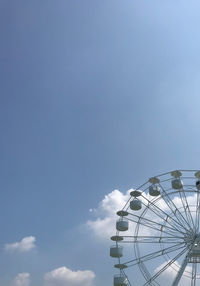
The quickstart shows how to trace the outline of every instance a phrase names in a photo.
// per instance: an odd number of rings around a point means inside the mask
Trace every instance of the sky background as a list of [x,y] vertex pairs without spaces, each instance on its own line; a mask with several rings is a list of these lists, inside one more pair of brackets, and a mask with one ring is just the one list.
[[[115,210],[112,204],[108,204],[110,210],[105,210],[105,196],[116,189],[125,194],[128,189],[136,187],[153,175],[176,169],[199,169],[200,75],[200,39],[199,35],[200,19],[199,15],[200,5],[199,0],[171,0],[165,1],[155,0],[149,1],[145,0],[20,0],[16,1],[0,0],[0,31],[1,35],[0,56],[0,177],[1,198],[0,203],[0,286],[18,285],[63,286],[62,282],[45,274],[62,268],[67,286],[89,286],[112,285],[113,267],[113,260],[109,258],[109,237],[101,236],[97,228],[88,227],[88,221],[98,222],[99,216],[108,215]],[[73,270],[77,276],[77,270],[87,271],[87,281],[68,278]],[[29,238],[24,243],[23,238]]]

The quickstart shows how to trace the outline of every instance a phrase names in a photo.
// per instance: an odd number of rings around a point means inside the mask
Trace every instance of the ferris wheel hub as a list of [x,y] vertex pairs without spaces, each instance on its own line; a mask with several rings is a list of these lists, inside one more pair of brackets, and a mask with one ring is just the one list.
[[194,244],[189,254],[189,261],[187,262],[192,263],[200,263],[200,234],[198,234],[194,242]]
[[194,232],[190,230],[191,231],[186,232],[185,237],[184,235],[184,240],[186,243],[190,243],[194,242],[194,241],[197,237],[197,236]]

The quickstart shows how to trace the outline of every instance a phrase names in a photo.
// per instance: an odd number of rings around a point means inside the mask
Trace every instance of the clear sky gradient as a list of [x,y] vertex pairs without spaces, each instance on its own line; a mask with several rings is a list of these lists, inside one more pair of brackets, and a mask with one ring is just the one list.
[[[0,0],[0,30],[1,34],[0,57],[0,86],[1,90],[0,97],[0,186],[1,190],[0,209],[0,286],[9,286],[18,273],[31,273],[31,286],[43,286],[44,274],[63,265],[73,270],[91,270],[96,274],[95,285],[112,285],[113,261],[109,258],[108,243],[96,239],[84,225],[91,217],[90,208],[96,208],[104,196],[116,189],[123,192],[142,183],[151,176],[173,169],[199,169],[200,139],[199,127],[200,119],[200,39],[199,35],[200,19],[199,15],[200,5],[199,0],[170,0],[166,1],[128,0],[20,0],[16,1]],[[9,252],[5,250],[5,244],[17,242],[30,235],[36,238],[36,247],[27,253]]]

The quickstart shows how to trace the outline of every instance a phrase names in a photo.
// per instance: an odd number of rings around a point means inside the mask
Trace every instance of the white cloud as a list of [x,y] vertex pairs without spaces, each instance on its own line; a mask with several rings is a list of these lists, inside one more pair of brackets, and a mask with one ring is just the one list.
[[20,242],[10,243],[12,244],[6,244],[5,246],[5,250],[10,251],[29,252],[28,251],[32,250],[35,246],[35,242],[36,240],[34,236],[31,236],[23,238]]
[[30,274],[28,273],[19,273],[15,278],[13,282],[13,286],[29,286],[30,284]]
[[94,286],[93,281],[95,277],[95,273],[89,270],[82,271],[78,270],[79,271],[73,271],[65,267],[60,267],[50,272],[45,274],[44,278],[45,284],[43,285],[48,286],[83,286],[81,285],[88,286]]
[[97,237],[108,240],[110,236],[114,235],[116,231],[115,225],[116,223],[117,218],[118,218],[116,214],[117,211],[122,209],[129,197],[130,189],[125,195],[118,190],[115,190],[110,193],[104,197],[104,198],[99,204],[98,208],[93,210],[93,212],[96,217],[96,219],[87,221],[87,225],[89,229],[93,231]]

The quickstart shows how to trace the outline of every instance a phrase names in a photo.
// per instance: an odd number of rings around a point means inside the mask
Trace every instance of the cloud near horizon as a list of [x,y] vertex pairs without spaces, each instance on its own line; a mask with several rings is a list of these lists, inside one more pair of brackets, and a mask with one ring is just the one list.
[[93,281],[95,277],[95,275],[93,271],[89,270],[79,271],[81,270],[75,271],[73,271],[66,267],[61,267],[56,269],[55,269],[50,272],[46,273],[44,277],[44,286],[67,286],[65,285],[72,286],[83,286],[81,285],[88,286],[94,286]]
[[18,273],[13,282],[13,286],[29,286],[30,284],[30,274],[28,273]]

